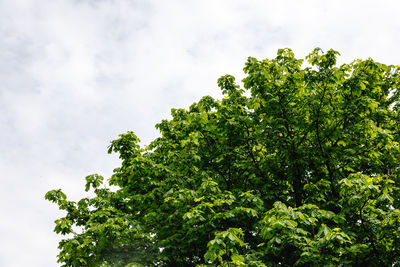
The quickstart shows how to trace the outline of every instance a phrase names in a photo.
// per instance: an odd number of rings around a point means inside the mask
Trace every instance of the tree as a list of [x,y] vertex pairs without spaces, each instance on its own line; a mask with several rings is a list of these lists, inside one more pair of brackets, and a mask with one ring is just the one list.
[[400,265],[400,185],[399,150],[400,128],[399,98],[400,68],[379,63],[369,59],[336,66],[338,52],[331,50],[325,53],[320,49],[316,49],[306,57],[308,64],[296,58],[290,49],[280,49],[275,59],[259,61],[250,57],[245,66],[244,90],[239,87],[231,75],[222,76],[217,82],[224,96],[218,101],[207,95],[188,109],[172,109],[172,119],[156,124],[162,135],[144,148],[139,146],[139,140],[133,132],[127,132],[111,143],[108,153],[118,152],[122,162],[107,183],[118,189],[112,190],[103,184],[103,177],[96,174],[86,177],[86,191],[94,190],[94,197],[81,199],[77,202],[69,201],[60,189],[49,191],[45,197],[66,211],[66,216],[56,220],[55,232],[67,236],[59,245],[59,262],[66,266],[332,266],[387,266]]

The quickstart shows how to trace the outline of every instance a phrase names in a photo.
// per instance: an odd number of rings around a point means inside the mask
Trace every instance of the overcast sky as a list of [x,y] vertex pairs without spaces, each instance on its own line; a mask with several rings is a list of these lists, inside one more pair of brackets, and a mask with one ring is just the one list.
[[242,69],[248,55],[261,59],[275,57],[278,48],[291,47],[298,57],[305,57],[315,46],[326,50],[333,48],[342,54],[340,62],[348,62],[358,58],[369,58],[388,64],[400,64],[400,6],[397,1],[326,1],[287,1],[219,1],[161,0],[157,1],[113,0],[0,0],[0,165],[1,175],[0,198],[0,266],[10,267],[33,266],[49,267],[58,265],[56,259],[59,237],[53,232],[55,219],[62,215],[54,205],[44,200],[44,195],[49,189],[63,188],[70,199],[77,200],[84,196],[84,177],[95,172],[108,177],[119,163],[116,155],[106,154],[108,143],[127,130],[133,130],[145,145],[158,135],[154,125],[162,119],[169,118],[171,108],[187,107],[205,95],[219,97],[220,93],[216,84],[218,77],[231,73],[239,80],[243,78]]

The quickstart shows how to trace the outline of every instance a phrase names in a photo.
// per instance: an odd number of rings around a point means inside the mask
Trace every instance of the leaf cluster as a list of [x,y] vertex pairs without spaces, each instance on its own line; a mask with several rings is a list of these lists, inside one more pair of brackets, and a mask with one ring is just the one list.
[[66,216],[56,220],[55,232],[67,237],[59,243],[59,262],[66,266],[352,266],[400,265],[400,199],[399,188],[400,178],[399,157],[400,125],[399,100],[400,70],[399,66],[389,66],[367,59],[337,66],[338,51],[330,50],[325,53],[317,48],[305,58],[308,63],[296,58],[290,49],[280,49],[275,59],[258,60],[250,57],[244,67],[243,89],[236,83],[234,76],[226,75],[217,80],[224,97],[219,101],[207,95],[187,109],[171,109],[172,119],[163,121],[156,125],[162,135],[145,147],[140,147],[140,141],[132,131],[122,134],[109,146],[109,153],[118,152],[123,163],[114,172],[107,184],[118,189],[112,191],[103,184],[103,177],[96,174],[86,177],[86,191],[92,190],[95,196],[70,202],[61,190],[51,190],[46,195],[46,199],[55,203],[66,212]]

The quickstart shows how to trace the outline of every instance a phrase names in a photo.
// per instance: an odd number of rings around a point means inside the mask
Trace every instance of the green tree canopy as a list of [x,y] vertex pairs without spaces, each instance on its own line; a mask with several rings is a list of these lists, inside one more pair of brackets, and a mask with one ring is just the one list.
[[355,61],[349,64],[336,65],[338,52],[331,50],[325,53],[320,49],[316,49],[306,57],[308,63],[296,58],[290,49],[280,49],[275,59],[258,60],[250,57],[244,67],[243,89],[235,83],[234,77],[227,75],[217,80],[224,97],[219,101],[207,95],[188,109],[172,109],[172,118],[155,125],[162,135],[145,147],[141,147],[138,139],[133,132],[127,132],[111,143],[108,153],[118,152],[122,162],[107,182],[114,190],[103,184],[103,177],[96,174],[86,177],[86,191],[93,190],[95,196],[77,201],[69,201],[61,190],[51,190],[46,195],[46,199],[56,203],[67,215],[56,221],[55,232],[66,236],[59,244],[59,262],[66,266],[334,266],[391,266],[400,264],[400,178],[399,157],[400,122],[399,103],[400,68],[375,62],[371,59]]

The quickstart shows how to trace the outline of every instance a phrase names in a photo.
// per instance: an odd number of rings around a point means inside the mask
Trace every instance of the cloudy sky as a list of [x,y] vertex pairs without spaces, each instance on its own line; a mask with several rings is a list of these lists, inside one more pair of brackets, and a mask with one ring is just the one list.
[[56,262],[58,236],[52,232],[55,219],[62,215],[54,205],[44,200],[44,195],[49,189],[62,188],[72,200],[84,197],[84,177],[89,174],[98,173],[108,177],[119,163],[117,156],[105,153],[109,142],[128,130],[133,130],[145,144],[158,136],[154,125],[164,118],[169,118],[169,110],[174,107],[187,107],[204,95],[220,96],[216,84],[218,77],[228,73],[243,79],[242,69],[248,55],[261,59],[274,57],[278,48],[291,47],[298,57],[303,57],[316,47],[326,50],[332,48],[341,52],[341,62],[348,62],[356,58],[372,58],[385,64],[400,64],[400,5],[395,1],[338,1],[302,1],[202,0],[160,1],[112,0],[0,0],[0,165],[1,175],[0,198],[0,266],[14,267],[29,266],[60,266]]

